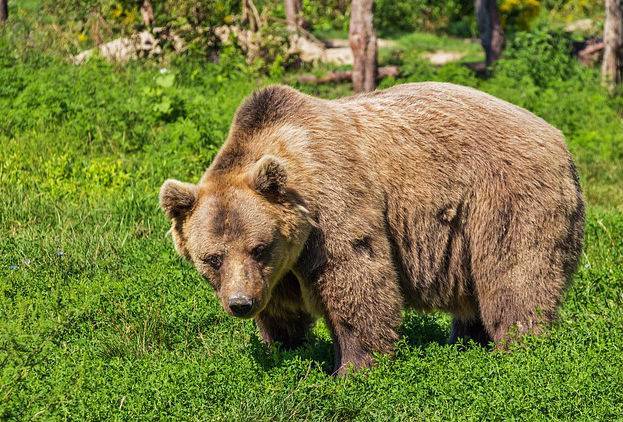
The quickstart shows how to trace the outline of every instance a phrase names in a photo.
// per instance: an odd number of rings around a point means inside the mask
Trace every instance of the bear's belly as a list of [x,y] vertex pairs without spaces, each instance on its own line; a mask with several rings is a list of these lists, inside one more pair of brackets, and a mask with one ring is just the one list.
[[404,209],[388,213],[390,236],[393,240],[394,256],[404,297],[405,305],[423,311],[442,310],[461,315],[472,315],[478,310],[473,293],[473,281],[470,268],[469,244],[464,229],[464,217],[461,205],[425,209],[421,207],[411,211]]

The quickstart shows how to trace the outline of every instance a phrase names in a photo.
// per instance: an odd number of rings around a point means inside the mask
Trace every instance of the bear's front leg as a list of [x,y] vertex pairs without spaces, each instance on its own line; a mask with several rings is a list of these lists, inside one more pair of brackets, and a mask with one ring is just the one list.
[[397,330],[400,324],[403,304],[399,285],[387,245],[381,240],[366,239],[366,247],[362,248],[359,243],[353,242],[353,255],[338,257],[329,257],[330,265],[325,266],[315,280],[311,280],[310,287],[320,300],[325,319],[332,333],[335,351],[335,374],[342,375],[350,369],[371,366],[374,353],[391,353],[398,338]]
[[304,309],[304,304],[301,295],[299,282],[293,274],[289,271],[273,290],[271,300],[264,310],[256,316],[255,321],[263,341],[269,344],[277,341],[287,348],[295,348],[301,345],[305,340],[314,320],[310,314]]
[[271,314],[263,310],[255,319],[263,341],[269,344],[276,342],[281,343],[286,349],[292,349],[301,345],[306,339],[310,328],[314,321],[309,314],[302,312],[294,313],[290,312],[277,314]]

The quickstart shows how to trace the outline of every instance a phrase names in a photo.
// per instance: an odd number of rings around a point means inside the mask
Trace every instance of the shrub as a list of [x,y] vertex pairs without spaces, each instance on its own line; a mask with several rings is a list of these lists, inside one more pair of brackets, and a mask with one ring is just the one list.
[[530,24],[539,14],[541,6],[539,0],[502,0],[499,6],[502,22],[506,29],[513,29],[526,30],[530,28]]
[[538,30],[534,32],[517,32],[511,39],[504,53],[504,60],[500,61],[496,67],[496,73],[516,80],[527,81],[539,87],[545,87],[552,81],[565,80],[577,72],[578,66],[571,56],[571,39],[566,33],[543,30]]

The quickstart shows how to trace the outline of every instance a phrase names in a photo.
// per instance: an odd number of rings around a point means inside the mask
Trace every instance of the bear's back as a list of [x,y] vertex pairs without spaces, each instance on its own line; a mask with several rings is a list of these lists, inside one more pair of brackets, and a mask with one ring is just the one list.
[[[541,118],[520,107],[473,88],[448,83],[434,82],[422,82],[397,85],[385,90],[334,100],[343,113],[371,118],[372,123],[379,124],[417,127],[420,132],[435,132],[441,134],[452,130],[458,136],[464,137],[470,135],[472,148],[481,146],[496,149],[495,145],[501,142],[511,142],[528,146],[537,147],[542,144],[559,152],[561,148],[565,151],[563,134]],[[439,142],[445,141],[449,137],[442,137]],[[386,121],[376,122],[379,118]]]
[[435,185],[458,183],[468,185],[502,174],[508,183],[532,184],[535,177],[547,183],[560,186],[561,182],[571,189],[569,167],[571,158],[565,145],[562,133],[539,117],[526,110],[490,95],[474,89],[447,83],[426,82],[398,85],[389,89],[332,101],[335,118],[333,141],[329,140],[322,148],[341,148],[345,144],[350,145],[356,155],[368,158],[367,164],[379,174],[387,176],[385,182],[392,183],[397,180],[435,181]]

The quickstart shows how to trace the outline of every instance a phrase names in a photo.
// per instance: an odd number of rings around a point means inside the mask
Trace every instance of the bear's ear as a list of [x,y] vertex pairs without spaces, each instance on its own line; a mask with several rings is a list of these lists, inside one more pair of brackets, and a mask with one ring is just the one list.
[[187,213],[191,211],[194,206],[197,199],[197,186],[189,183],[185,183],[172,179],[168,179],[163,184],[160,190],[160,205],[167,216],[171,219],[180,219],[186,216]]
[[284,195],[287,181],[287,173],[284,160],[272,155],[265,155],[257,161],[249,171],[246,178],[249,186],[264,196],[275,197]]

